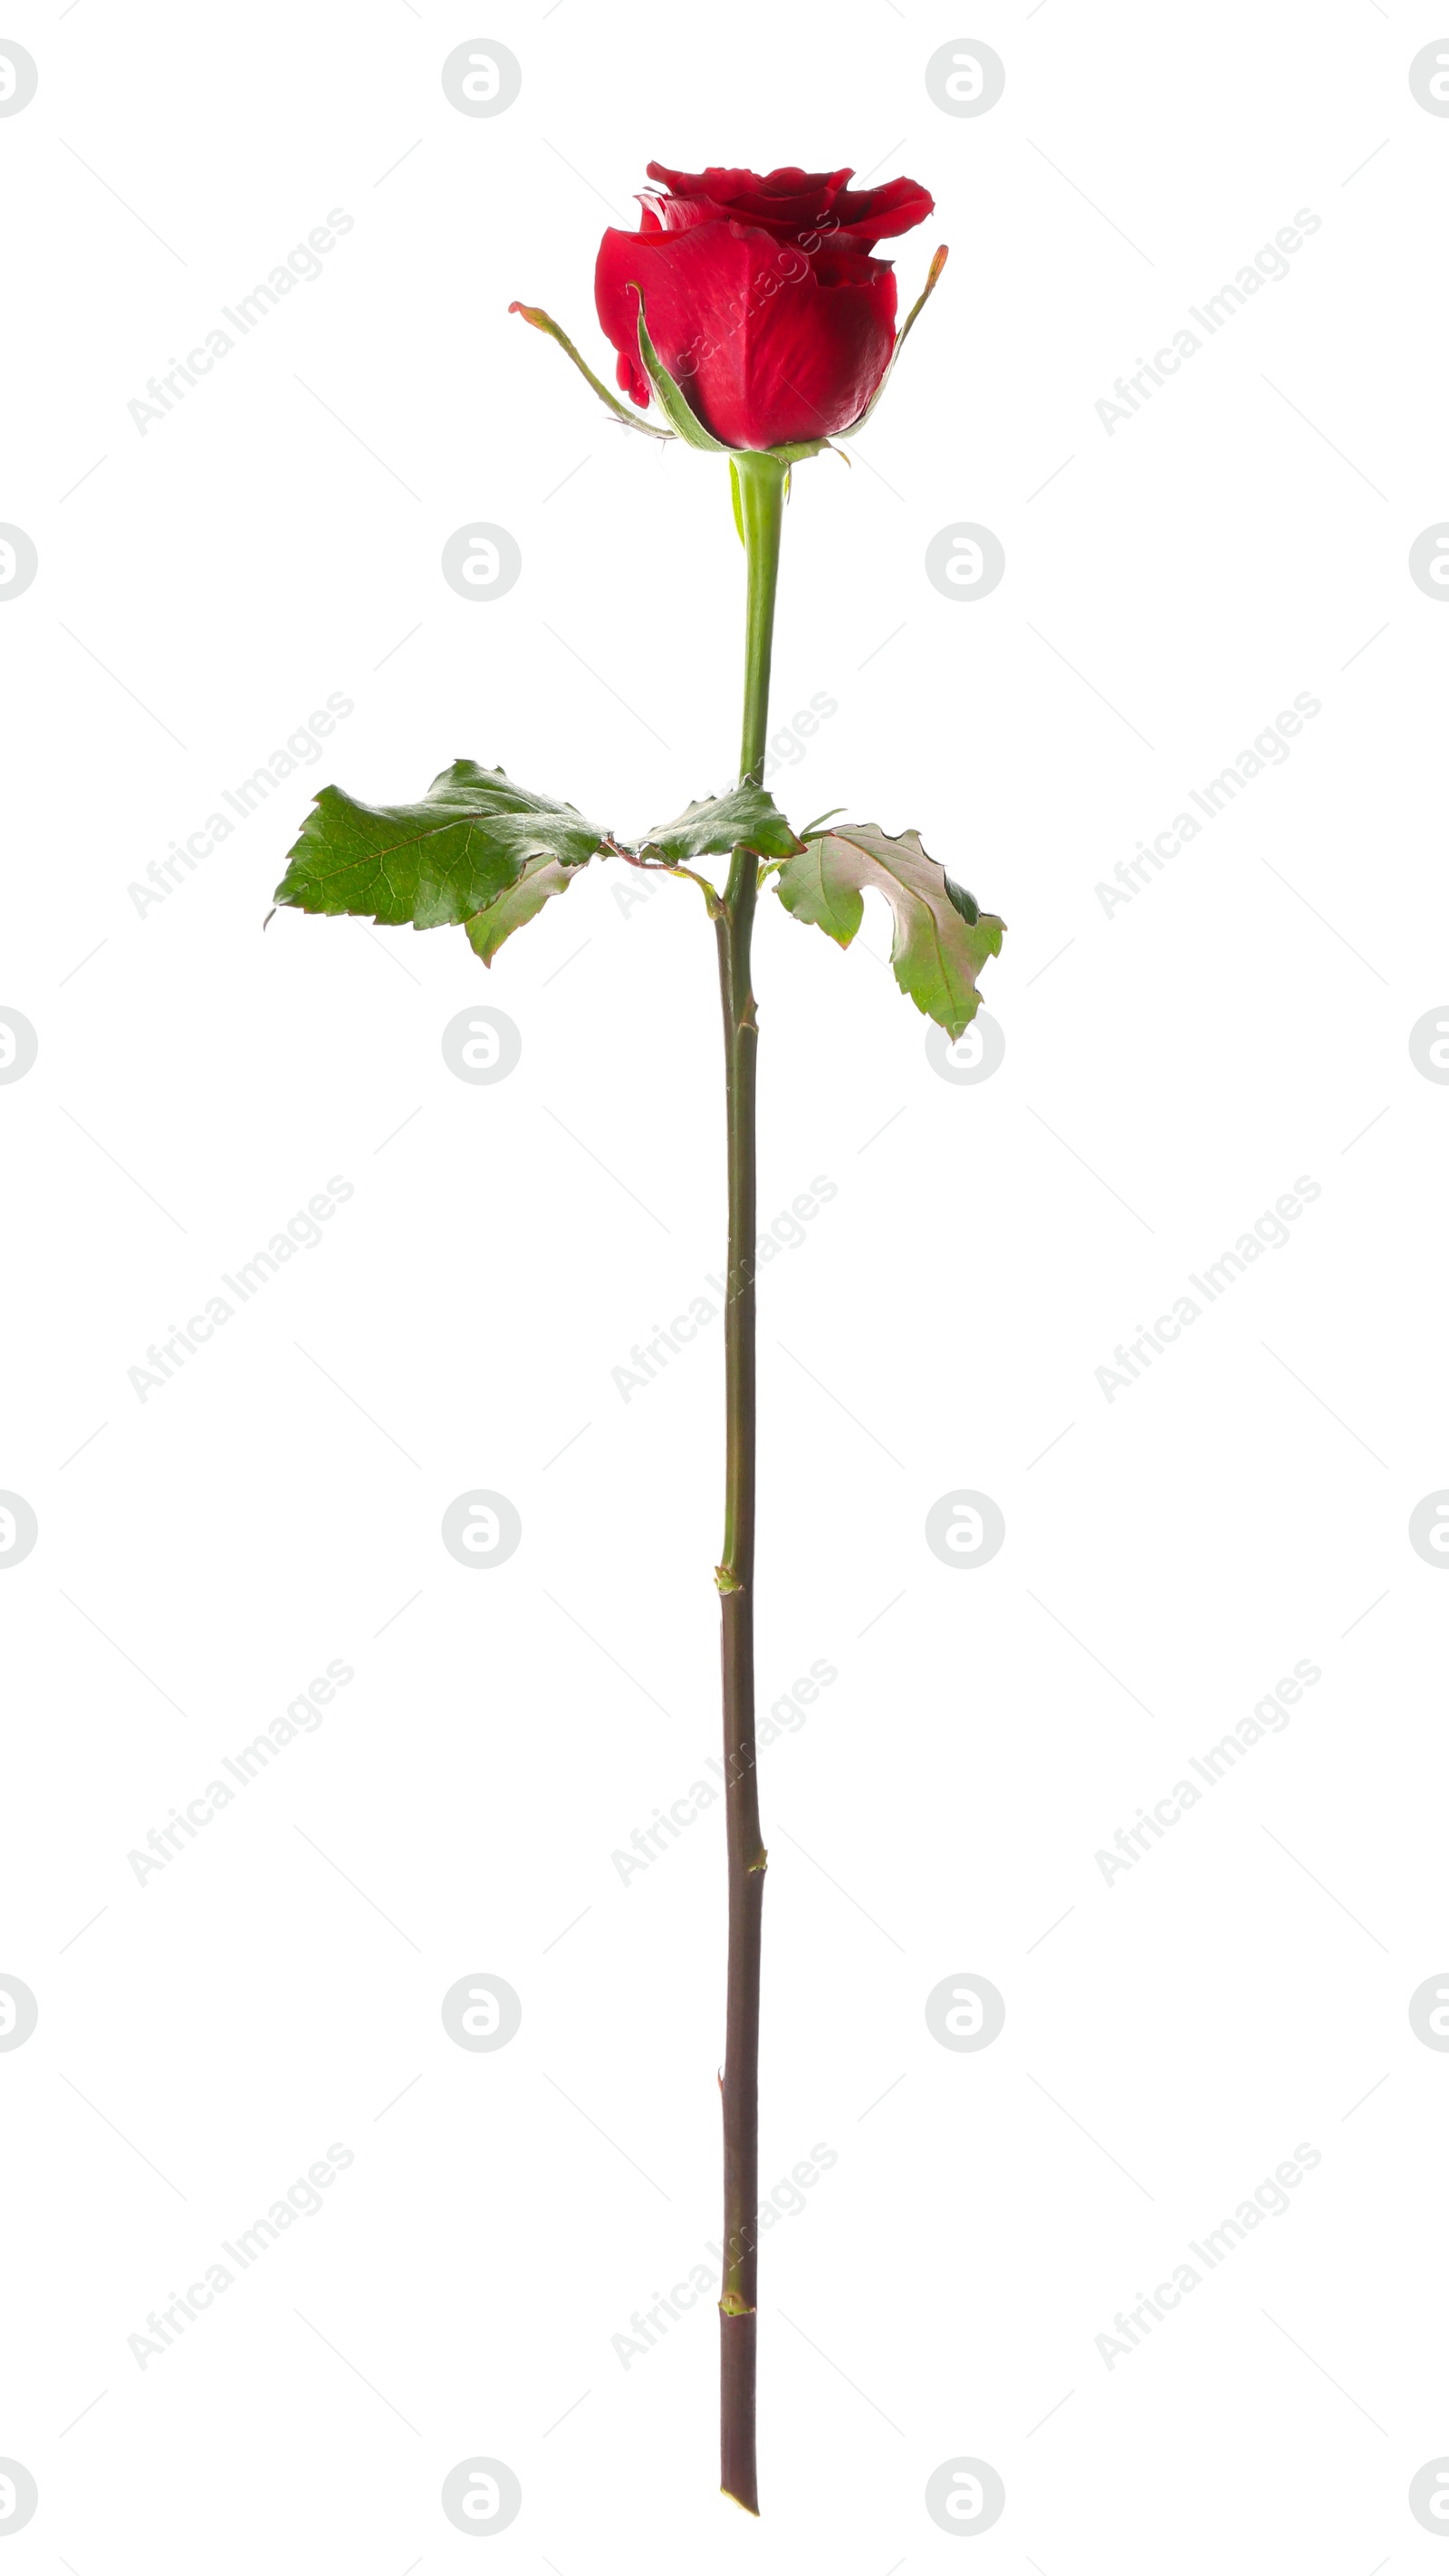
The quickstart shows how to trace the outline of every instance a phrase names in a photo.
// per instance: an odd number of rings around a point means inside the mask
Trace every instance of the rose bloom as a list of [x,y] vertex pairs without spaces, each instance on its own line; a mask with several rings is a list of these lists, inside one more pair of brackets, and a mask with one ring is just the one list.
[[640,231],[606,230],[598,255],[595,286],[599,320],[618,354],[617,381],[639,406],[647,408],[651,390],[638,347],[639,294],[653,347],[705,427],[727,447],[755,450],[828,437],[857,421],[882,380],[891,356],[896,318],[896,282],[892,265],[871,255],[876,242],[912,229],[934,209],[930,193],[906,177],[860,191],[849,189],[850,170],[818,175],[787,167],[765,175],[716,167],[690,175],[648,164],[656,189],[644,197]]

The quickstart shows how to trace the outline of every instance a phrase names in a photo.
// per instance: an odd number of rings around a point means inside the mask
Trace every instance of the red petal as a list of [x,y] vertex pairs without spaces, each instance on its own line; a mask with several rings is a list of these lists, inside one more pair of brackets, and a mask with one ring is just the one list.
[[747,221],[782,234],[831,229],[827,222],[841,188],[853,173],[847,168],[829,173],[808,173],[792,166],[761,175],[746,170],[711,167],[700,173],[671,172],[658,162],[648,164],[648,175],[671,190],[679,202],[709,198],[739,221]]
[[649,176],[673,193],[658,206],[664,230],[684,229],[695,218],[694,209],[703,203],[783,237],[794,236],[809,253],[815,246],[807,237],[814,231],[826,238],[849,239],[862,249],[879,239],[897,236],[925,219],[934,207],[929,191],[905,177],[873,189],[850,190],[844,183],[853,175],[848,168],[831,173],[807,173],[791,166],[761,176],[746,170],[712,167],[700,173],[673,172],[657,162],[648,165]]
[[725,202],[706,196],[687,197],[671,195],[658,198],[653,201],[658,220],[658,229],[667,233],[686,231],[701,222],[739,220],[737,210]]
[[728,446],[754,449],[827,436],[856,419],[881,380],[891,352],[896,306],[895,273],[849,245],[832,245],[811,262],[754,225],[710,220],[664,235],[605,232],[596,267],[596,298],[600,321],[620,356],[619,381],[638,397],[636,285],[643,293],[648,329],[660,357],[705,425]]
[[876,189],[857,191],[843,190],[833,203],[831,232],[834,239],[849,239],[865,249],[876,240],[895,237],[916,226],[934,211],[934,200],[924,187],[904,177]]

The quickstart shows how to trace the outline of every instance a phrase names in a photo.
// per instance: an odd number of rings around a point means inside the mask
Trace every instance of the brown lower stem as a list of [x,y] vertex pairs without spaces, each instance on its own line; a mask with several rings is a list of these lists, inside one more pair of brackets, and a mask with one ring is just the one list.
[[[725,1051],[729,1227],[724,1333],[727,1419],[725,1534],[717,1578],[722,1598],[722,1663],[728,1895],[727,2030],[721,2085],[724,2159],[723,2280],[721,2298],[721,2484],[724,2492],[757,2514],[756,2426],[758,2137],[761,1923],[766,1860],[758,1812],[754,1702],[754,1611],[756,1459],[756,1015],[751,983],[751,945],[760,863],[750,848],[735,847],[716,923]],[[787,469],[775,455],[743,452],[731,458],[747,565],[745,676],[740,781],[759,784],[765,753],[774,611]]]

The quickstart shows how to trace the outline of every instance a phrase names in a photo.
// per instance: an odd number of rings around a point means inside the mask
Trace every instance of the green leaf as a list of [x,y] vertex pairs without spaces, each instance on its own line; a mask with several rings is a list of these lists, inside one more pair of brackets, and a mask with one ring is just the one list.
[[947,875],[945,879],[946,892],[953,905],[967,923],[973,925],[980,920],[980,912],[974,896],[967,890],[959,886]]
[[381,924],[413,923],[417,929],[469,921],[516,885],[533,859],[550,859],[566,870],[584,864],[604,844],[605,836],[572,807],[517,787],[503,772],[460,759],[435,779],[423,801],[407,805],[369,807],[332,785],[318,791],[274,900],[307,912],[366,916]]
[[731,453],[727,446],[709,433],[692,409],[678,384],[658,357],[647,329],[642,289],[635,283],[633,289],[639,299],[638,336],[641,360],[649,377],[661,409],[675,432],[686,443],[698,449],[719,453]]
[[529,859],[516,883],[464,924],[469,942],[485,966],[489,966],[508,937],[534,917],[551,897],[567,892],[577,869],[540,854]]
[[878,826],[864,825],[818,835],[782,869],[774,881],[781,900],[797,919],[820,927],[844,949],[862,925],[864,889],[879,891],[891,908],[894,927],[891,961],[900,988],[955,1041],[977,1011],[976,975],[1001,946],[1004,924],[997,916],[980,914],[973,898],[949,879],[943,868],[923,851],[918,832],[889,837]]
[[622,424],[657,439],[666,439],[675,434],[645,419],[636,406],[623,404],[591,370],[567,334],[542,308],[534,308],[516,301],[509,305],[510,313],[517,313],[534,327],[554,339],[563,349],[598,397]]
[[884,376],[862,413],[845,429],[834,434],[840,437],[850,437],[860,430],[870,418],[883,395],[910,331],[933,291],[945,266],[948,255],[947,246],[941,245],[933,256],[925,285],[896,337]]
[[768,859],[790,859],[806,847],[764,788],[747,783],[721,797],[713,797],[691,804],[678,818],[653,830],[641,845],[640,856],[660,856],[674,864],[705,855],[725,853],[740,845]]

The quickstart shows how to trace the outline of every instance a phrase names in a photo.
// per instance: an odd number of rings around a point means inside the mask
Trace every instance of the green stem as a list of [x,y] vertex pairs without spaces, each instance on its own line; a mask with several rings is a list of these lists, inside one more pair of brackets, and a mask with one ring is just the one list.
[[741,784],[758,781],[765,755],[772,646],[787,467],[768,453],[737,453],[733,463],[739,479],[742,527],[747,561],[746,654],[740,770]]
[[[725,1319],[726,1401],[726,1498],[724,1543],[720,1567],[728,1892],[727,2032],[723,2075],[724,2225],[721,2312],[721,2488],[750,2512],[758,2513],[755,2416],[758,2169],[758,2075],[762,1899],[766,1865],[758,1809],[754,1720],[754,1572],[756,1457],[755,1243],[756,1239],[756,1018],[749,959],[759,871],[754,852],[735,849],[716,926],[725,1046],[729,1230]],[[771,656],[786,469],[767,454],[738,454],[735,458],[747,568],[746,645],[740,782],[758,781],[765,755]]]

